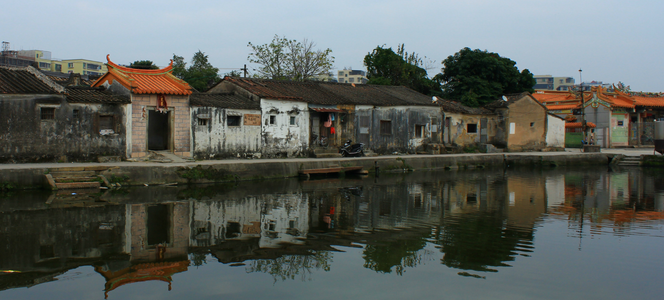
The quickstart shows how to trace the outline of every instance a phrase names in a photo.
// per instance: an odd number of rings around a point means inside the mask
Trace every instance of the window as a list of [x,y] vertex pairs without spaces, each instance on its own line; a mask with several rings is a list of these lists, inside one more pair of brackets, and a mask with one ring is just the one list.
[[227,126],[231,127],[232,126],[240,126],[241,122],[241,116],[227,116]]
[[422,125],[415,125],[415,138],[422,138],[423,136],[424,126]]
[[51,120],[55,119],[55,108],[53,107],[41,107],[40,110],[41,120]]
[[477,124],[467,124],[467,133],[477,133]]
[[349,78],[349,80],[347,80],[351,83],[354,83],[355,79],[356,78],[351,78],[353,77]]
[[74,109],[73,112],[72,116],[74,119],[78,119],[80,115],[79,111],[78,109]]
[[68,68],[74,68],[74,63],[68,63]]
[[535,123],[533,122],[531,122],[530,125],[530,127],[534,127]]
[[617,126],[624,126],[624,125],[623,121],[618,121],[617,124]]
[[392,133],[391,121],[387,120],[381,120],[380,123],[380,133],[383,135],[391,135]]
[[276,116],[274,115],[270,115],[269,118],[269,123],[267,124],[272,125],[276,125]]
[[198,118],[198,125],[201,126],[207,126],[208,122],[208,119],[202,118]]
[[56,64],[55,67],[55,71],[60,72],[62,71],[62,65],[60,64]]
[[290,116],[290,125],[295,126],[296,124],[296,117],[294,116]]
[[84,69],[87,68],[87,63],[83,63],[83,67]]
[[104,132],[113,131],[114,129],[114,116],[112,115],[102,115],[100,116],[99,117],[99,126],[100,132]]

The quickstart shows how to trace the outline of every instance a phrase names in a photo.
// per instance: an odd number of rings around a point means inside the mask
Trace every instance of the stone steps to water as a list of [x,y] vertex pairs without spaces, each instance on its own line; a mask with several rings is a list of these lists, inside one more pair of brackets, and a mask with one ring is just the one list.
[[110,185],[103,175],[97,175],[97,171],[105,170],[107,168],[101,169],[93,169],[93,170],[82,168],[60,168],[62,169],[49,170],[49,174],[44,174],[52,190],[71,189],[92,189],[90,188],[98,189],[102,186],[102,182],[106,186]]
[[639,156],[624,156],[618,163],[618,165],[623,166],[639,166],[641,163],[641,157]]

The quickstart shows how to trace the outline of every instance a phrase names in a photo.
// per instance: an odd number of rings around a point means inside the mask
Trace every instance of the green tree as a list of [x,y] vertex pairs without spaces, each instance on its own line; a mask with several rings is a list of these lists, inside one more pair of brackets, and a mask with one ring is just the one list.
[[131,68],[140,69],[159,69],[152,61],[148,60],[138,60],[140,61],[135,61],[132,63],[131,63],[129,67]]
[[300,42],[275,35],[271,44],[255,45],[250,42],[247,44],[252,50],[248,57],[249,62],[254,63],[259,65],[258,69],[255,69],[257,77],[270,79],[302,81],[310,79],[316,75],[328,73],[334,64],[334,58],[331,54],[332,50],[328,48],[324,50],[315,50],[315,43],[306,39]]
[[440,84],[437,82],[427,77],[427,71],[423,67],[426,61],[430,61],[426,57],[421,58],[415,53],[408,54],[404,49],[403,44],[398,47],[397,52],[393,52],[392,48],[377,47],[370,53],[365,56],[364,63],[367,68],[367,76],[369,84],[387,85],[398,85],[405,86],[427,95],[440,95]]
[[508,58],[501,57],[496,53],[476,49],[472,50],[466,47],[443,61],[444,66],[441,73],[433,78],[442,83],[442,96],[446,99],[461,101],[465,105],[476,107],[481,106],[498,99],[502,95],[527,91],[532,93],[535,80],[528,69],[519,72],[515,62]]
[[210,87],[221,79],[219,75],[219,69],[211,65],[208,60],[208,56],[200,50],[193,55],[190,66],[186,67],[187,63],[185,62],[183,57],[175,54],[173,56],[173,75],[185,81],[194,88],[199,91],[205,91]]

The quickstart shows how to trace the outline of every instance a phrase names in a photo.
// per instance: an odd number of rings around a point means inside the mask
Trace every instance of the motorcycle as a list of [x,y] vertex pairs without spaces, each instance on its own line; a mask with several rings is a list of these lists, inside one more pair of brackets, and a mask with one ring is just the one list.
[[340,148],[339,152],[343,157],[352,156],[364,156],[364,144],[362,143],[352,144],[351,140],[347,140],[344,144],[343,147]]

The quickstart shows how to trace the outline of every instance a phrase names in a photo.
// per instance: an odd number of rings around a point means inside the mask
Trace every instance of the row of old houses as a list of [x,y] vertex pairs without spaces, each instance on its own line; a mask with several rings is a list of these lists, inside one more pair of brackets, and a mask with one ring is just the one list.
[[0,68],[0,79],[0,161],[91,161],[103,156],[117,156],[128,159],[144,159],[155,151],[166,151],[185,158],[205,159],[231,157],[289,157],[310,155],[314,149],[323,147],[336,148],[348,140],[364,143],[366,148],[380,154],[391,153],[437,153],[442,149],[470,147],[488,144],[511,151],[537,150],[549,147],[564,148],[564,121],[549,114],[547,108],[528,93],[504,96],[484,108],[471,108],[452,101],[430,97],[401,86],[360,85],[320,82],[297,82],[227,77],[203,94],[193,89],[185,82],[172,74],[172,65],[156,70],[134,69],[118,65],[108,59],[108,72],[93,81],[73,76],[69,78],[50,77],[33,68]]

